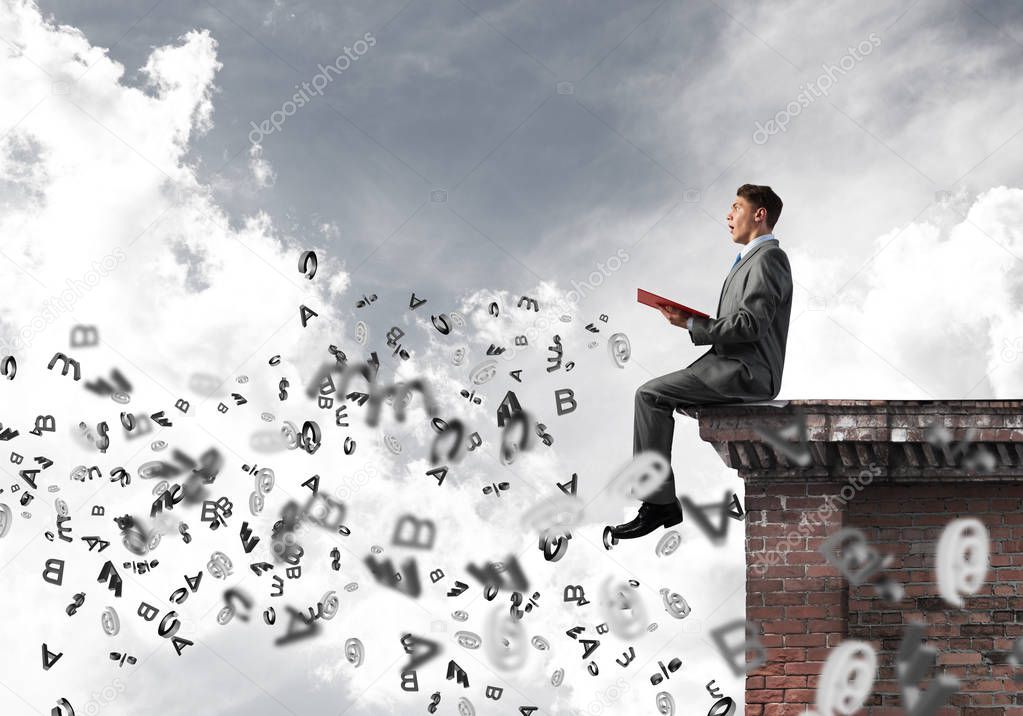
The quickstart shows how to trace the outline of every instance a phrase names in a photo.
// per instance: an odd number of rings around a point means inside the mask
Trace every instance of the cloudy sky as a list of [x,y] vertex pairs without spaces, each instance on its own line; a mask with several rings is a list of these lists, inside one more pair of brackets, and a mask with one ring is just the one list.
[[[439,713],[455,713],[463,696],[481,713],[653,712],[656,662],[682,657],[685,668],[663,685],[681,705],[710,706],[709,679],[738,700],[743,688],[711,645],[708,630],[745,614],[741,524],[717,550],[692,526],[675,555],[659,559],[645,540],[604,552],[600,529],[627,516],[631,506],[603,489],[630,457],[633,391],[641,382],[687,365],[704,351],[633,298],[640,286],[712,313],[735,251],[724,221],[740,184],[770,184],[786,203],[775,233],[791,260],[795,288],[781,398],[1005,398],[1023,390],[1023,111],[1023,7],[1010,0],[912,0],[832,3],[710,0],[613,3],[469,2],[72,2],[1,0],[0,17],[0,355],[17,359],[18,376],[0,386],[0,424],[21,431],[4,449],[55,462],[38,476],[34,502],[20,506],[18,466],[3,460],[3,494],[14,521],[0,543],[1,607],[13,631],[0,657],[2,713],[48,713],[62,695],[81,713],[365,714],[418,712],[440,691]],[[375,428],[349,402],[350,427],[334,426],[334,412],[304,399],[304,388],[333,343],[355,360],[379,353],[382,378],[428,377],[440,414],[462,418],[485,441],[439,484],[426,473],[432,430],[418,396],[403,424],[387,413]],[[180,505],[158,548],[141,559],[124,550],[110,515],[147,514],[153,483],[139,478],[123,488],[105,476],[179,451],[196,458],[212,446],[225,462],[211,493],[237,502],[226,529],[210,531],[195,506]],[[508,599],[487,603],[465,567],[515,554],[541,600],[523,624],[552,645],[510,672],[454,640],[460,628],[496,642],[487,621]],[[304,574],[272,598],[271,574],[254,576],[236,535],[245,519],[264,540],[288,498],[304,502],[313,473],[347,508],[348,538],[313,527],[302,535]],[[600,593],[607,579],[637,579],[646,619],[660,627],[637,638],[603,637],[594,677],[565,629],[602,623]],[[586,512],[562,561],[545,563],[521,517],[577,472]],[[743,487],[686,420],[674,439],[679,490],[704,503]],[[168,413],[175,425],[131,438],[118,425],[123,406],[45,368],[57,350],[80,360],[84,383],[121,371],[131,381],[131,411]],[[494,412],[508,389],[547,427],[554,440],[502,466]],[[333,588],[341,597],[340,611],[314,638],[279,647],[288,605],[304,610]],[[415,557],[424,593],[415,600],[375,583],[363,561],[375,545],[398,566]],[[267,443],[283,422],[316,418],[324,427],[324,448],[312,457]],[[419,670],[419,693],[401,691],[402,633],[438,640],[443,651]],[[392,545],[393,526],[407,513],[435,521],[438,536],[430,552]],[[253,463],[274,468],[278,482],[259,517],[247,507]],[[224,590],[233,585],[253,598],[250,620],[216,624]],[[79,422],[110,424],[111,448],[103,456],[75,437]],[[156,627],[173,608],[193,644],[178,656]],[[471,379],[491,343],[509,346],[492,380],[476,386]],[[68,502],[75,542],[50,541],[57,496]],[[685,595],[694,613],[681,622],[664,613],[659,589]],[[121,599],[95,580],[108,557],[125,580]],[[627,334],[633,357],[620,369],[608,355],[607,338]],[[219,582],[205,568],[215,549],[232,559],[235,574]],[[70,348],[74,325],[98,326],[99,345]],[[545,371],[555,333],[573,370]],[[166,598],[199,570],[204,582],[179,606]],[[98,623],[104,606],[117,608],[123,630],[109,638]],[[355,636],[367,647],[362,667],[345,661],[344,641]],[[593,596],[589,607],[565,603],[561,590],[579,583]],[[105,477],[83,484],[67,477],[76,465],[98,465]],[[62,586],[41,579],[48,558],[66,560]],[[553,394],[572,388],[579,408],[558,416]],[[319,268],[310,281],[297,270],[304,250],[316,250]],[[452,658],[469,673],[469,689],[443,678]],[[385,343],[396,326],[412,356],[404,362]],[[463,319],[445,337],[429,318],[442,312]],[[38,415],[54,415],[57,432],[29,435]],[[90,553],[80,536],[110,539],[110,551]],[[160,565],[136,575],[124,561],[156,558]],[[65,656],[44,672],[41,643]],[[161,610],[153,623],[135,614],[142,600]],[[472,584],[463,598],[445,597],[456,578]],[[498,499],[481,488],[505,480],[511,487]],[[515,306],[522,295],[539,300],[537,314]],[[631,645],[638,656],[628,668],[614,662]],[[80,591],[87,600],[74,616],[64,610]],[[196,537],[186,545],[176,529],[181,518]],[[136,664],[119,666],[109,652],[135,655]],[[488,685],[506,689],[500,702],[485,698]],[[340,573],[330,568],[332,547],[342,550]],[[274,628],[261,619],[269,605],[279,613]],[[303,329],[299,305],[317,312]],[[410,310],[412,292],[428,303]]]

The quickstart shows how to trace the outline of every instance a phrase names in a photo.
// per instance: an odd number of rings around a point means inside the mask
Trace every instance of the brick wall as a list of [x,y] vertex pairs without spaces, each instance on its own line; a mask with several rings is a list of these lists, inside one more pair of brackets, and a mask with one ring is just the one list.
[[[905,713],[893,663],[907,623],[918,620],[927,624],[925,640],[939,651],[936,669],[960,678],[960,689],[937,714],[1023,715],[1023,700],[1006,659],[1017,637],[1023,636],[1023,431],[1023,404],[1019,401],[796,401],[781,405],[708,406],[697,411],[701,434],[746,481],[747,618],[759,626],[767,662],[747,674],[746,713],[752,716],[796,716],[813,707],[818,678],[830,648],[852,638],[869,642],[878,654],[878,672],[873,691],[860,713],[876,716]],[[942,600],[935,579],[934,553],[942,528],[953,519],[970,516],[982,519],[991,537],[990,567],[981,590],[958,609]],[[852,587],[818,550],[825,538],[844,526],[860,529],[871,546],[894,559],[884,574],[904,586],[904,596],[896,604],[885,600],[870,583]],[[780,429],[793,424],[800,414],[806,422],[810,464],[801,467],[773,447],[756,428]],[[945,439],[929,443],[926,425],[943,425]],[[973,429],[973,448],[956,451],[958,443]],[[978,445],[993,458],[973,461]],[[932,670],[920,685],[925,685],[937,673]]]
[[[892,664],[904,626],[910,619],[926,622],[928,639],[939,649],[938,667],[960,679],[960,691],[948,699],[953,706],[941,713],[963,713],[972,716],[1023,715],[1023,700],[1012,677],[1014,669],[1005,662],[1016,638],[1023,636],[1023,530],[1023,485],[986,485],[974,490],[965,485],[882,486],[869,491],[863,500],[850,503],[846,521],[862,529],[879,551],[897,555],[892,575],[905,586],[905,598],[897,605],[889,605],[864,585],[851,588],[848,599],[848,637],[872,642],[879,655],[879,680],[866,712],[873,714],[903,713]],[[976,595],[966,596],[964,608],[955,608],[940,598],[935,582],[935,547],[945,524],[956,517],[976,516],[985,524],[991,539],[990,568],[983,586]]]
[[841,483],[748,483],[746,493],[747,619],[757,622],[762,630],[761,641],[766,650],[767,664],[747,674],[746,713],[750,716],[799,714],[813,703],[818,673],[830,647],[840,643],[845,634],[847,595],[841,574],[828,565],[817,549],[828,534],[842,525],[841,512],[834,509],[828,514],[826,496],[838,493]]

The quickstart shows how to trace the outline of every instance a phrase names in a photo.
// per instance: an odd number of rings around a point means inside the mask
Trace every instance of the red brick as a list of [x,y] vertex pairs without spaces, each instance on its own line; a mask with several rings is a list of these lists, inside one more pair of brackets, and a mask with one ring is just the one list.
[[765,705],[764,716],[801,716],[807,708],[803,705],[793,704],[779,704],[774,704]]
[[765,605],[772,606],[776,606],[798,604],[803,604],[807,602],[809,598],[815,596],[804,593],[790,593],[776,591],[765,593],[763,598]]
[[785,646],[800,647],[827,646],[827,636],[824,634],[789,634],[784,637],[784,642]]
[[793,619],[827,618],[834,615],[835,610],[820,606],[807,606],[805,607],[789,607],[784,610],[786,618]]
[[765,634],[799,634],[806,633],[808,625],[805,621],[791,620],[777,620],[775,621],[764,622],[761,624]]
[[766,688],[771,689],[805,688],[807,685],[807,680],[805,676],[772,676],[766,678]]
[[755,703],[772,704],[778,703],[782,700],[784,693],[782,690],[776,690],[763,689],[757,690],[747,691],[746,698],[746,702],[749,704]]
[[815,697],[815,693],[813,690],[805,689],[785,689],[785,704],[801,704],[813,703]]

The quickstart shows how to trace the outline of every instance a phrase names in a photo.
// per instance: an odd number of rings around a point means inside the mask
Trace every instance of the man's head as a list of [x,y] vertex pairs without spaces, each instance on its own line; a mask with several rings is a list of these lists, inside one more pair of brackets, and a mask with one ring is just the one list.
[[769,186],[745,184],[738,188],[736,198],[732,204],[727,219],[733,242],[740,244],[745,244],[757,237],[772,232],[782,210],[782,201]]

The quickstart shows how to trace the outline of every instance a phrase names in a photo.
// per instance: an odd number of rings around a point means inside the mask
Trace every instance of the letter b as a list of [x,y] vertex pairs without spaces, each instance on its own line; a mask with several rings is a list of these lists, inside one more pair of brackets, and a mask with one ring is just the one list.
[[44,581],[61,587],[64,569],[64,560],[51,558],[46,561],[44,570],[42,574]]
[[418,683],[417,672],[413,670],[413,671],[404,672],[400,673],[402,678],[401,685],[402,690],[409,692],[417,692],[419,688]]
[[574,397],[574,391],[571,389],[559,389],[555,391],[555,396],[557,412],[559,416],[573,412],[577,407],[577,402]]

